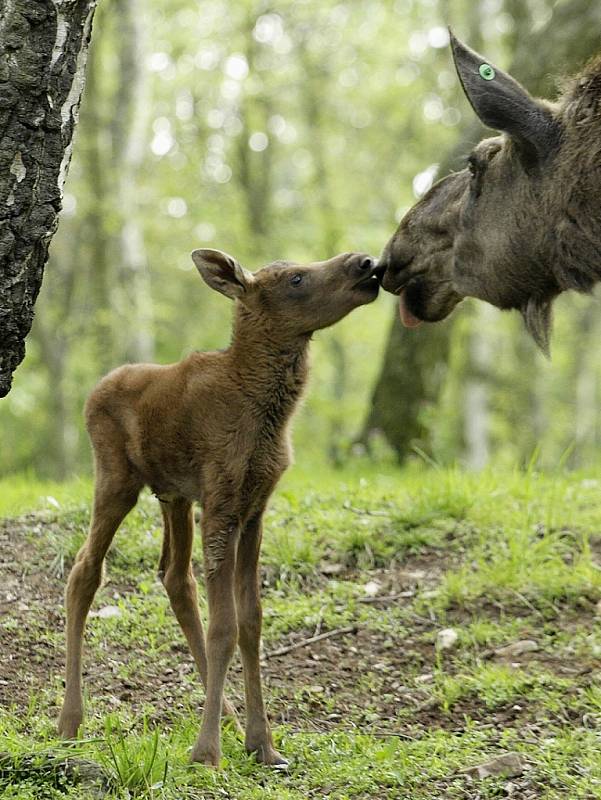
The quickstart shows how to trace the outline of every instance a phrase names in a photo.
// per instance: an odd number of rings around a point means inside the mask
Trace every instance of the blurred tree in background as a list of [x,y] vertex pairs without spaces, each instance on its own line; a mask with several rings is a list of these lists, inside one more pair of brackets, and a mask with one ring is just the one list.
[[[440,172],[455,164],[481,134],[454,75],[445,25],[450,19],[458,34],[502,65],[514,64],[519,77],[534,91],[553,92],[552,76],[574,69],[593,49],[600,11],[582,2],[483,0],[479,4],[438,0],[283,1],[269,6],[262,1],[104,0],[97,13],[86,88],[59,230],[54,240],[26,360],[15,377],[13,392],[0,403],[0,472],[31,470],[58,478],[91,468],[81,411],[85,397],[102,373],[126,360],[175,361],[193,350],[226,346],[232,307],[202,284],[188,255],[195,246],[215,247],[229,251],[251,270],[277,258],[314,260],[352,249],[378,254],[404,212]],[[333,463],[367,448],[373,458],[395,458],[422,451],[441,462],[460,460],[478,468],[491,459],[527,462],[536,451],[551,464],[569,451],[573,460],[593,457],[598,446],[599,368],[591,343],[597,332],[597,307],[591,298],[564,297],[559,304],[551,365],[535,352],[516,316],[469,303],[446,324],[404,333],[395,319],[388,342],[393,297],[386,295],[315,338],[311,389],[297,421],[295,440],[304,460],[329,458]]]

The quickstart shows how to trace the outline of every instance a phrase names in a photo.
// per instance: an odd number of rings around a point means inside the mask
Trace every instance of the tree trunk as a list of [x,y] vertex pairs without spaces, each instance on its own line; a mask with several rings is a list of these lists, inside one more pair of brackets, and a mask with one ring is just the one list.
[[[273,154],[275,143],[273,138],[262,151],[253,151],[250,147],[250,137],[253,129],[257,124],[265,131],[268,126],[268,120],[271,113],[271,104],[267,95],[263,95],[261,99],[255,98],[254,103],[250,103],[246,94],[242,93],[238,110],[242,126],[241,134],[238,138],[238,179],[243,191],[249,231],[254,250],[263,257],[270,216]],[[253,74],[257,48],[252,32],[256,19],[255,15],[248,13],[244,27],[244,35],[246,39],[245,55],[250,74]],[[251,118],[251,104],[261,111],[260,116]]]
[[383,361],[381,375],[373,392],[371,406],[362,431],[357,441],[369,450],[372,435],[382,433],[401,461],[418,449],[429,453],[430,449],[427,420],[429,411],[437,399],[446,374],[450,339],[450,330],[454,320],[446,321],[433,326],[423,326],[409,334],[400,326],[396,309]]
[[[418,441],[427,449],[430,437],[419,416],[424,404],[435,404],[444,385],[434,379],[443,367],[448,354],[448,346],[443,340],[450,335],[462,311],[457,311],[447,323],[423,326],[417,331],[404,331],[395,315],[384,359],[359,441],[367,445],[371,430],[377,429],[382,432],[401,460],[410,452],[411,442]],[[511,71],[534,94],[551,97],[557,89],[552,77],[576,70],[599,49],[599,28],[601,24],[601,5],[584,0],[561,0],[553,6],[553,12],[546,24],[532,33],[532,22],[523,18],[528,5],[511,0],[506,0],[506,8],[516,20],[515,51]],[[486,133],[474,115],[473,121],[466,127],[459,143],[443,161],[439,176],[443,176],[451,170],[463,167],[459,159]],[[438,353],[432,363],[418,355],[423,347],[429,353]],[[467,43],[477,48],[476,26],[472,25],[472,38]],[[428,386],[433,387],[434,395],[423,394]],[[422,374],[415,374],[418,366]]]
[[0,398],[9,393],[13,373],[25,354],[24,340],[30,329],[51,239],[56,229],[63,185],[70,161],[72,139],[85,77],[85,66],[96,0],[6,0],[0,12]]

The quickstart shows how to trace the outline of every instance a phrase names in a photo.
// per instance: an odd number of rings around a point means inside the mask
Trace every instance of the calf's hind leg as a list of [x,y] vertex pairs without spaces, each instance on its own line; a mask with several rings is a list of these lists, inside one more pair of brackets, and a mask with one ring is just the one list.
[[[193,508],[190,502],[182,498],[177,498],[170,502],[162,502],[161,507],[164,523],[164,538],[159,570],[159,575],[165,587],[174,613],[186,638],[205,689],[207,685],[207,662],[204,633],[198,607],[197,584],[192,571],[191,562],[194,529]],[[223,697],[222,713],[231,720],[237,729],[241,729],[233,705]]]
[[89,609],[101,581],[104,558],[116,531],[122,521],[135,504],[142,485],[130,471],[120,471],[104,469],[101,462],[97,459],[96,470],[96,483],[92,518],[88,538],[78,553],[68,580],[65,599],[67,620],[66,631],[66,676],[64,701],[58,724],[59,734],[66,738],[74,738],[83,720],[82,667],[83,634]]
[[209,612],[209,621],[207,639],[208,669],[206,697],[200,732],[192,753],[192,760],[211,766],[218,766],[220,759],[219,719],[222,705],[224,684],[228,666],[235,649],[237,638],[237,625],[234,595],[234,573],[238,532],[238,520],[228,512],[221,512],[206,508],[203,517],[203,540],[205,575]]

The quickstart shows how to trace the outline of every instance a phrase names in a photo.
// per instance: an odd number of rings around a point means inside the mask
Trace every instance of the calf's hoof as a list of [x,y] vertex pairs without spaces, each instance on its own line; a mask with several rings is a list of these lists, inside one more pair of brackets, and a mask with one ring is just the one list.
[[80,712],[66,712],[63,710],[60,715],[58,723],[58,733],[60,737],[67,740],[77,738],[77,734],[82,722],[83,716]]
[[220,753],[219,748],[212,747],[197,743],[192,751],[191,760],[192,763],[198,763],[215,768],[219,767],[220,759]]
[[276,769],[285,771],[288,767],[289,763],[271,744],[255,746],[247,745],[246,747],[248,754],[254,754],[256,761],[265,765],[270,766]]

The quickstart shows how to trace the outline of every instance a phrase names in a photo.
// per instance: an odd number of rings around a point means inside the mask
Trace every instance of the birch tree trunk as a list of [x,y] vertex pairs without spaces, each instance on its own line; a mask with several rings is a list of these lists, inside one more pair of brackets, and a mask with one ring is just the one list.
[[24,340],[30,329],[50,242],[57,226],[63,185],[70,161],[72,140],[85,78],[85,66],[96,0],[4,0],[0,10],[0,398],[9,393],[14,371],[25,356]]

